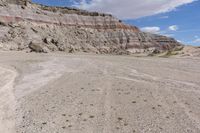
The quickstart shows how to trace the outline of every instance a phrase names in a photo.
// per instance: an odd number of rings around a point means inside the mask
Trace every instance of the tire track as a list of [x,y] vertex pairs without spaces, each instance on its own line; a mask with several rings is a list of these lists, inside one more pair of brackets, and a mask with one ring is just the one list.
[[16,76],[17,78],[17,73],[15,71],[8,69],[0,67],[0,72],[1,70],[0,77],[0,82],[3,82],[3,85],[0,86],[0,133],[15,133],[15,104],[16,106],[15,96],[13,91],[13,87]]

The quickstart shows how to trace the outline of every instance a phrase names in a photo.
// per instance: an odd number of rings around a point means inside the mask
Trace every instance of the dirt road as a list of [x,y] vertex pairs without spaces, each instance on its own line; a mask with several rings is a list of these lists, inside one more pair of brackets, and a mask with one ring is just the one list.
[[[200,133],[200,59],[172,58],[137,58],[129,56],[77,55],[51,54],[0,53],[0,64],[14,67],[18,72],[18,76],[16,79],[14,88],[14,98],[10,98],[11,102],[15,103],[15,119],[12,121],[17,125],[15,129],[17,133],[106,133]],[[11,82],[15,75],[11,72],[9,80]],[[4,83],[3,86],[8,84],[7,80],[1,79]],[[0,97],[2,103],[4,98],[2,94]],[[8,95],[13,93],[7,91]]]

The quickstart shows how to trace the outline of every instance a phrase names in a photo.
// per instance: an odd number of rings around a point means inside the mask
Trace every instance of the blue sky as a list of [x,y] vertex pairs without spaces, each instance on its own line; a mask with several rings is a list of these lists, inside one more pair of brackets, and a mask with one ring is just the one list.
[[[31,0],[34,2],[54,6],[75,6],[84,9],[93,11],[97,11],[110,13],[119,18],[123,20],[125,23],[138,26],[138,27],[147,32],[151,32],[165,35],[173,37],[178,40],[186,44],[194,45],[196,46],[200,46],[200,0],[158,0],[144,0],[115,0],[107,2],[106,0],[92,0],[88,1],[82,0],[76,0],[76,3],[74,2],[75,0]],[[108,9],[108,6],[113,7]],[[126,1],[127,4],[122,3]],[[120,1],[122,4],[119,6]],[[147,2],[151,1],[150,3]],[[142,3],[146,2],[145,4]]]
[[[175,10],[167,13],[164,13],[152,16],[146,17],[141,18],[133,20],[125,20],[125,22],[129,24],[133,24],[140,27],[140,28],[145,27],[160,27],[160,33],[163,34],[169,35],[187,44],[191,44],[200,46],[200,39],[199,41],[200,35],[200,1],[198,1],[193,3],[179,7]],[[170,30],[169,27],[173,25],[175,25],[179,28],[176,30]]]
[[73,1],[69,0],[32,0],[32,2],[38,3],[51,6],[72,6],[73,5]]

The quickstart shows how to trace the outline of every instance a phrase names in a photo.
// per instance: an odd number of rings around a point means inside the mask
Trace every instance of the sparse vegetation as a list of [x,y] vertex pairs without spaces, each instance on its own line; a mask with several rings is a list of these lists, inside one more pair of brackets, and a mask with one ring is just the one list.
[[168,51],[163,55],[159,57],[162,57],[167,58],[178,54],[178,52],[169,50],[170,51]]

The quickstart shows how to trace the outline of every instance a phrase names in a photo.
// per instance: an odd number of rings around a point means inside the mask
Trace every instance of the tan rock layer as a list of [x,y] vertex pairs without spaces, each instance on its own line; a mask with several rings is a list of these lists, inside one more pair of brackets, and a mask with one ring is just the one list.
[[[0,16],[0,22],[6,23],[6,24],[19,22],[22,21],[29,21],[39,23],[48,24],[52,24],[60,26],[77,26],[77,23],[69,23],[66,21],[58,21],[60,22],[56,21],[55,22],[51,21],[47,21],[39,19],[26,18],[14,16]],[[94,24],[96,25],[90,24],[86,24],[85,22],[79,23],[78,22],[78,26],[84,27],[87,28],[101,29],[106,30],[113,29],[117,29],[130,30],[134,32],[139,32],[139,29],[136,27],[128,25],[122,24],[124,23],[119,23],[115,24],[116,22],[113,21],[109,22],[114,24],[105,24],[106,25],[98,24]],[[101,21],[95,21],[95,23],[101,23]]]

